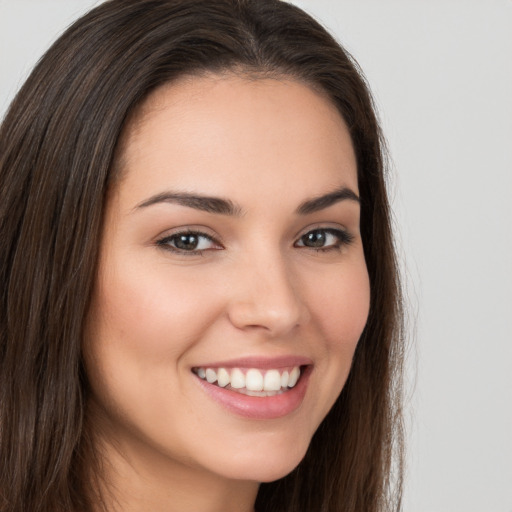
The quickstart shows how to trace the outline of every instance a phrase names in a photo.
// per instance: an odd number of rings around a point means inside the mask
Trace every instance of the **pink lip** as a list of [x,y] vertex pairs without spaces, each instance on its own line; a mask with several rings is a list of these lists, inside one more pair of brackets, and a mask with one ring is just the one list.
[[247,368],[270,369],[275,369],[298,366],[308,366],[313,364],[312,360],[308,358],[299,356],[283,356],[271,358],[265,357],[252,356],[222,361],[208,362],[208,363],[195,366],[195,368]]
[[[264,420],[281,418],[295,411],[302,403],[306,393],[312,366],[308,365],[302,368],[301,376],[295,387],[278,395],[267,397],[255,397],[241,394],[234,391],[217,386],[197,377],[196,379],[209,396],[233,413],[247,418]],[[275,366],[276,360],[272,359],[272,364],[256,365],[254,358],[250,358],[249,368],[278,368],[284,366],[304,366],[297,363],[297,357],[293,362],[286,358],[279,366]],[[207,365],[206,367],[236,367],[245,366],[246,360],[237,360],[237,364],[231,364],[234,362]]]

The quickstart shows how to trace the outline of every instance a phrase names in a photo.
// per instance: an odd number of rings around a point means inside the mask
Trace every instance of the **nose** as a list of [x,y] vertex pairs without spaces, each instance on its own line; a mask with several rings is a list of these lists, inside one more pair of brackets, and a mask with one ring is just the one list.
[[230,287],[231,297],[228,313],[231,323],[240,330],[260,330],[270,337],[281,337],[291,332],[297,327],[305,324],[310,319],[309,311],[300,293],[300,283],[290,267],[281,257],[260,254],[260,256],[242,262],[237,270],[237,275]]

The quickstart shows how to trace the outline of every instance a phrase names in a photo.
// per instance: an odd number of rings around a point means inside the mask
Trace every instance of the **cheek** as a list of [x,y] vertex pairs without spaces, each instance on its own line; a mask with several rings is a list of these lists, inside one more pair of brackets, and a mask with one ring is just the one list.
[[100,279],[94,306],[96,331],[95,338],[118,346],[119,350],[134,352],[144,360],[148,361],[154,359],[161,364],[166,360],[178,358],[182,352],[195,342],[209,323],[211,318],[217,315],[217,303],[212,290],[191,268],[190,272],[173,272],[164,264],[138,265],[134,268],[120,268],[119,265],[110,267],[118,269],[117,273],[104,276]]
[[315,293],[311,300],[314,305],[314,315],[326,341],[327,349],[331,351],[346,351],[353,352],[365,326],[368,316],[370,300],[370,290],[368,274],[363,260],[342,269],[336,276],[327,277],[321,282],[316,282]]
[[314,305],[313,313],[314,323],[323,341],[319,354],[319,365],[321,381],[318,386],[325,390],[322,395],[316,398],[321,418],[325,416],[330,409],[341,392],[348,376],[356,347],[367,321],[370,301],[370,291],[368,273],[363,259],[359,259],[337,271],[317,282],[310,303]]
[[[88,375],[95,401],[116,425],[136,425],[139,432],[153,432],[155,438],[161,439],[170,422],[174,421],[175,412],[169,399],[172,394],[183,392],[184,365],[180,363],[194,346],[202,340],[219,312],[219,302],[214,295],[214,288],[206,283],[204,277],[196,270],[173,272],[170,266],[160,262],[134,261],[127,259],[103,265],[104,269],[117,269],[100,275],[89,314],[84,347],[84,353]],[[196,417],[192,411],[190,418]]]

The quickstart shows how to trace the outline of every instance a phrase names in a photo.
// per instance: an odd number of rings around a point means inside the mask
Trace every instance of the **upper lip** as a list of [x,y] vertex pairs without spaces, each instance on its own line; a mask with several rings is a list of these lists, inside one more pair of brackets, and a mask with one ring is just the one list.
[[295,355],[286,355],[276,357],[254,356],[243,357],[239,358],[220,361],[210,362],[193,366],[196,368],[252,368],[267,369],[275,369],[288,367],[312,365],[313,361],[309,358]]

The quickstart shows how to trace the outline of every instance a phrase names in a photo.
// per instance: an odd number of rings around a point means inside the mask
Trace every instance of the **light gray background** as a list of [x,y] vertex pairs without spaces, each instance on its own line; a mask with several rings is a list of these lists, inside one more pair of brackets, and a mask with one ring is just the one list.
[[[410,335],[414,342],[408,362],[408,400],[406,412],[410,435],[404,511],[419,512],[512,512],[512,177],[512,0],[298,0],[294,1],[326,24],[362,65],[375,95],[394,162],[391,187],[409,301]],[[43,51],[74,18],[100,1],[88,0],[0,0],[0,116],[4,113],[15,92]]]

